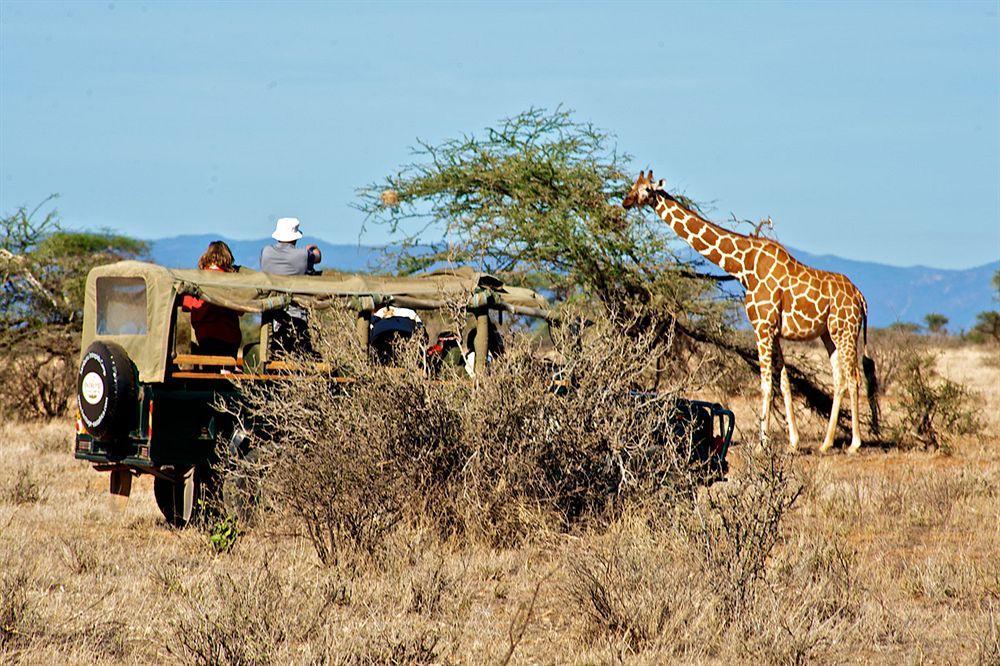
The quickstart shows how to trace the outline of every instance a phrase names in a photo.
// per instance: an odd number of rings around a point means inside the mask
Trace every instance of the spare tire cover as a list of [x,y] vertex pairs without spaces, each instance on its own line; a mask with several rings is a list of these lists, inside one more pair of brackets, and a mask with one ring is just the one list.
[[87,348],[80,365],[78,380],[77,402],[84,427],[90,434],[101,439],[114,439],[126,436],[133,426],[136,415],[137,386],[135,369],[127,353],[121,346],[111,342],[95,341]]

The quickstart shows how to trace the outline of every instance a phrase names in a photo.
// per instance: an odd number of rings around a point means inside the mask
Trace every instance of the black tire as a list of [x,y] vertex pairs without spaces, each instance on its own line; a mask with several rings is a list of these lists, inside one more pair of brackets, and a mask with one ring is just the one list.
[[95,341],[85,351],[78,373],[77,402],[83,423],[88,433],[101,440],[110,441],[126,437],[135,426],[137,412],[138,386],[136,369],[126,351],[119,345],[111,342]]
[[204,507],[205,490],[204,473],[197,468],[193,468],[170,479],[155,477],[153,485],[154,496],[157,506],[169,525],[179,528],[183,528],[198,520]]

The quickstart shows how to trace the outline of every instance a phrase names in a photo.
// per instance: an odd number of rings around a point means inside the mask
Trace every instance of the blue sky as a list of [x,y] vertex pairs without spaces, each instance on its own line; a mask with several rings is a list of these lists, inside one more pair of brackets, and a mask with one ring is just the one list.
[[[380,178],[405,161],[416,137],[435,141],[482,128],[528,107],[564,105],[618,136],[618,147],[689,196],[714,202],[714,219],[774,217],[780,240],[811,252],[902,265],[966,267],[1000,259],[1000,27],[996,2],[903,3],[415,4],[104,2],[47,3],[2,1],[0,12],[0,211],[35,203],[54,191],[67,226],[110,227],[142,237],[211,232],[242,238],[266,237],[276,216],[298,215],[308,232],[334,242],[357,242],[362,218],[350,206],[356,187]],[[362,238],[368,244],[386,240],[377,230]]]

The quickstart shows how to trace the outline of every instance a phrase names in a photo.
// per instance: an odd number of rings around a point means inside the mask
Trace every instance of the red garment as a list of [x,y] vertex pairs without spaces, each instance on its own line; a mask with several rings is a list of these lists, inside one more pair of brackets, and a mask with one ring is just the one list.
[[[192,326],[199,343],[211,339],[238,346],[242,339],[239,320],[239,314],[232,310],[211,304],[203,300],[190,295],[184,295],[182,302],[182,308],[191,313]],[[220,270],[215,267],[208,270]]]

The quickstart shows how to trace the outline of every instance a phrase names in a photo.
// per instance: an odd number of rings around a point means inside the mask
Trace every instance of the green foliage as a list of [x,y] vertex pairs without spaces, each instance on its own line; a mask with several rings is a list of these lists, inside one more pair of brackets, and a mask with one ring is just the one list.
[[[974,342],[982,343],[987,342],[1000,343],[1000,312],[991,310],[978,313],[976,318],[976,322],[969,332],[967,337]],[[996,291],[994,298],[1000,302],[1000,269],[994,273],[991,281],[993,287]]]
[[930,332],[936,334],[941,334],[946,332],[945,328],[950,320],[947,317],[941,314],[935,313],[929,313],[924,317],[927,328]]
[[994,311],[985,311],[977,314],[976,323],[970,332],[968,337],[975,342],[989,342],[1000,343],[1000,312]]
[[886,327],[887,331],[894,334],[907,335],[912,335],[917,333],[920,328],[917,324],[909,322],[901,322],[897,321]]
[[13,350],[17,353],[2,353],[4,362],[0,364],[0,418],[55,416],[63,413],[75,388],[75,368],[87,273],[95,266],[123,259],[140,257],[148,251],[144,242],[109,232],[75,232],[62,229],[55,208],[42,215],[38,212],[53,199],[53,195],[31,210],[22,207],[0,219],[0,353]]
[[23,207],[0,219],[0,274],[3,280],[0,290],[0,330],[23,330],[45,324],[76,324],[81,317],[86,275],[95,266],[123,259],[140,257],[147,252],[147,243],[108,231],[90,232],[67,231],[60,227],[57,210],[52,209],[39,218],[39,211],[54,197],[50,197],[30,211]]
[[386,226],[402,243],[399,266],[410,271],[441,261],[473,264],[512,279],[554,289],[560,296],[592,298],[618,313],[653,309],[690,317],[721,314],[725,306],[706,298],[713,286],[710,282],[680,277],[680,271],[689,269],[670,252],[674,237],[663,233],[659,219],[645,211],[627,212],[619,205],[631,182],[626,173],[628,157],[616,152],[612,135],[579,120],[562,107],[551,112],[533,108],[486,129],[482,136],[468,135],[436,145],[420,142],[415,154],[417,161],[402,167],[396,174],[359,190],[360,207],[370,223]]
[[242,533],[236,517],[226,515],[212,525],[209,537],[209,541],[213,549],[216,554],[227,553],[231,551],[237,542]]
[[906,360],[899,374],[899,408],[891,433],[893,439],[903,446],[923,446],[948,451],[953,436],[975,434],[983,428],[975,404],[978,397],[963,385],[939,376],[934,367],[935,355],[914,351]]

